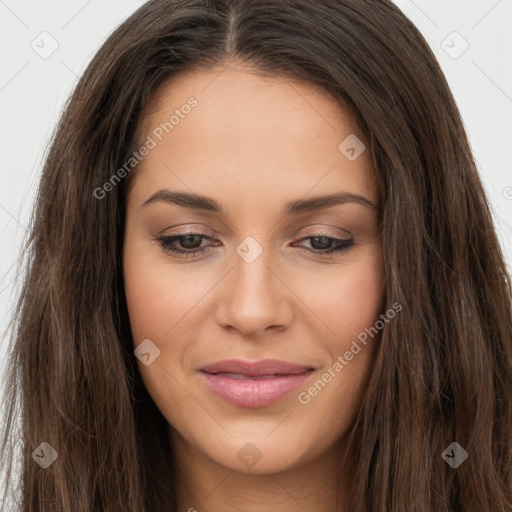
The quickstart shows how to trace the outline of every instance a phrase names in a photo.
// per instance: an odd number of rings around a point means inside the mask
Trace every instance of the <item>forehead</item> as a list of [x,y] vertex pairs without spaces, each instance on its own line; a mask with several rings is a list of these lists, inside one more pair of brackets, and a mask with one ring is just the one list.
[[[247,68],[233,65],[209,71],[192,71],[181,73],[164,82],[150,99],[141,124],[144,141],[149,135],[156,145],[143,160],[135,180],[147,192],[157,187],[187,186],[197,193],[214,190],[221,186],[233,192],[258,191],[263,194],[278,191],[282,193],[296,189],[295,195],[304,195],[316,182],[323,191],[344,187],[355,193],[364,193],[377,202],[378,195],[370,152],[354,119],[332,96],[316,85],[286,77],[264,77]],[[354,161],[350,161],[338,146],[345,140],[356,135],[368,148]]]

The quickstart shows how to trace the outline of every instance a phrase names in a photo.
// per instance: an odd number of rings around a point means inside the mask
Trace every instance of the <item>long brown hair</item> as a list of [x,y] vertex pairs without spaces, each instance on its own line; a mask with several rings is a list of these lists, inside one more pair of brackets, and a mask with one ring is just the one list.
[[[475,511],[510,512],[512,508],[512,305],[511,285],[488,206],[457,106],[435,57],[419,31],[390,0],[150,0],[114,31],[93,59],[78,84],[59,123],[45,163],[25,249],[26,274],[13,323],[2,444],[2,464],[8,471],[5,496],[17,480],[18,510],[25,512],[152,512],[177,509],[175,463],[164,418],[145,389],[135,361],[123,285],[121,255],[124,232],[126,190],[134,171],[99,198],[93,192],[108,181],[141,145],[140,118],[150,96],[163,81],[182,71],[221,68],[236,59],[269,76],[292,76],[320,86],[354,115],[371,147],[382,200],[382,222],[387,304],[401,303],[400,320],[385,325],[367,393],[351,432],[352,490],[350,510],[408,512]],[[455,441],[469,454],[467,460],[454,470],[440,455]],[[31,455],[45,441],[58,453],[57,459],[44,470]]]

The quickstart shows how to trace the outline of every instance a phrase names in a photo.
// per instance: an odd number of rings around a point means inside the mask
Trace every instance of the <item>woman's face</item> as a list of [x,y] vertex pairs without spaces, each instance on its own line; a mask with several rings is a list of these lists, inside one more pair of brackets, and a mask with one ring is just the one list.
[[143,159],[128,198],[124,261],[124,276],[131,327],[140,371],[147,389],[169,424],[172,438],[184,452],[239,472],[270,473],[314,462],[339,448],[360,407],[380,335],[364,336],[383,311],[384,272],[378,209],[379,195],[369,150],[362,150],[358,127],[340,105],[309,84],[282,79],[262,78],[233,65],[222,72],[190,72],[169,80],[152,99],[144,121]]

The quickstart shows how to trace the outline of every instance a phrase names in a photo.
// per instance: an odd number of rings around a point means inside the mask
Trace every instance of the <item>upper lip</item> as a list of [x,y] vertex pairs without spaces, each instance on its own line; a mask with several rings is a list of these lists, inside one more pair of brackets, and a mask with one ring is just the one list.
[[212,374],[221,373],[231,373],[249,376],[282,375],[298,374],[315,369],[308,365],[296,364],[284,361],[273,359],[265,359],[252,362],[239,359],[229,359],[209,364],[200,368],[201,371]]

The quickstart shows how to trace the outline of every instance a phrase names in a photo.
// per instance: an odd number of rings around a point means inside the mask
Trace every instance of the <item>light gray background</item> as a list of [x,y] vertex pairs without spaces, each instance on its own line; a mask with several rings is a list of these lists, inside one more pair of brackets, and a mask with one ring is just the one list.
[[[46,0],[0,0],[0,158],[0,377],[9,345],[5,331],[19,286],[15,281],[18,250],[24,236],[41,170],[43,158],[50,136],[67,98],[91,58],[113,29],[143,4],[144,0]],[[395,0],[397,4],[422,32],[433,49],[446,75],[462,114],[485,186],[492,205],[498,230],[510,269],[512,265],[512,178],[510,150],[512,143],[512,75],[510,54],[512,47],[512,0]],[[52,37],[58,43],[58,49],[45,60],[30,47],[38,45],[40,52],[51,49]],[[467,43],[469,48],[458,57]]]

